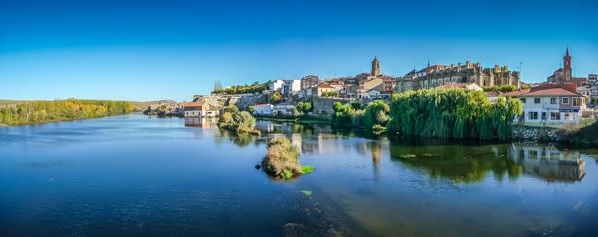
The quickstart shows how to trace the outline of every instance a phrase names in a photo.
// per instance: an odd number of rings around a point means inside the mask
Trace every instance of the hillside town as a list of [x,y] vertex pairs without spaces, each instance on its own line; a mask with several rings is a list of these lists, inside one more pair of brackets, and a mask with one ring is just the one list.
[[[586,77],[577,77],[573,75],[572,57],[567,47],[562,60],[562,68],[558,68],[541,83],[525,83],[522,79],[519,71],[513,71],[507,66],[496,65],[487,68],[479,62],[466,61],[448,65],[427,65],[422,69],[410,71],[400,77],[382,73],[380,59],[376,56],[371,62],[371,70],[354,76],[323,79],[316,75],[308,75],[296,80],[272,80],[262,83],[256,82],[251,85],[235,86],[224,88],[217,82],[211,95],[198,95],[193,97],[192,102],[167,104],[168,112],[176,113],[187,118],[218,117],[226,106],[234,105],[242,110],[248,110],[256,116],[269,117],[292,117],[300,114],[323,118],[330,117],[334,112],[332,107],[335,102],[347,103],[354,102],[364,105],[375,100],[381,100],[389,102],[394,94],[430,88],[459,88],[467,90],[484,91],[490,101],[496,101],[500,98],[519,98],[523,105],[523,114],[517,117],[515,122],[522,125],[539,126],[561,126],[567,124],[578,124],[584,118],[594,118],[594,108],[598,103],[598,75],[590,74]],[[299,111],[297,107],[299,103],[311,103],[311,108],[307,111]]]

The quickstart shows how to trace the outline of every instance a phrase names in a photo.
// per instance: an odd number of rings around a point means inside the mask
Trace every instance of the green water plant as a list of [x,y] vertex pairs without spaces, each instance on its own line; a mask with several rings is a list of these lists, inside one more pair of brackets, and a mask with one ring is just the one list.
[[282,179],[290,179],[300,175],[313,172],[314,168],[313,166],[302,166],[299,161],[300,154],[299,147],[291,143],[289,139],[283,136],[271,139],[268,143],[268,148],[267,153],[262,162],[263,169],[271,176]]

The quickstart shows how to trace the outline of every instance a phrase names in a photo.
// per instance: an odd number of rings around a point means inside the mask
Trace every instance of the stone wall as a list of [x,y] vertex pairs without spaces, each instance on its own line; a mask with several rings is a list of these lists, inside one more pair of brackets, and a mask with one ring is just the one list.
[[312,110],[315,115],[331,116],[334,112],[333,108],[333,104],[338,101],[342,103],[346,103],[349,101],[337,99],[327,98],[314,97],[313,100],[313,110]]
[[517,125],[513,126],[513,130],[512,135],[514,140],[527,141],[542,141],[559,142],[563,140],[563,137],[557,128],[545,127],[537,127],[523,126]]
[[266,103],[267,99],[265,95],[259,94],[257,95],[242,95],[237,98],[235,103],[232,103],[232,97],[230,102],[231,104],[235,104],[239,109],[243,110],[248,106],[257,104]]

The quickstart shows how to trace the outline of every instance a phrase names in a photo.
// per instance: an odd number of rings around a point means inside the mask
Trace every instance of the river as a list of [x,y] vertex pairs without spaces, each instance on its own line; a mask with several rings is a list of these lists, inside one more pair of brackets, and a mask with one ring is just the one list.
[[[136,114],[96,119],[0,128],[0,236],[598,236],[594,225],[598,218],[598,163],[594,157],[597,151],[559,149],[553,145],[520,143],[498,144],[459,144],[391,142],[384,138],[375,138],[334,131],[323,125],[304,126],[260,121],[257,126],[264,131],[260,137],[232,135],[220,130],[208,121],[198,121],[192,126],[186,126],[190,121],[176,118],[158,119]],[[302,150],[301,163],[316,166],[315,172],[291,181],[273,180],[255,167],[265,155],[268,136],[287,135]]]

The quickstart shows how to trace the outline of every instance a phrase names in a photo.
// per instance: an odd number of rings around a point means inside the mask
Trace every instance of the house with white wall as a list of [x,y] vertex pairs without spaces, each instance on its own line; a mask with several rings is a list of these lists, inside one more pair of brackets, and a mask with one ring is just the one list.
[[552,125],[575,124],[579,123],[581,119],[583,110],[585,110],[585,105],[584,96],[576,92],[574,88],[572,89],[565,86],[560,87],[558,86],[547,87],[542,86],[524,91],[517,91],[503,94],[507,96],[519,98],[523,104],[523,117],[518,119],[526,125]]
[[214,109],[210,104],[204,101],[200,101],[202,102],[192,102],[184,103],[183,106],[184,113],[184,117],[189,118],[213,117],[217,117],[219,115],[219,111]]
[[254,107],[254,114],[257,115],[268,115],[270,116],[274,114],[273,107],[273,105],[271,104],[256,104]]

